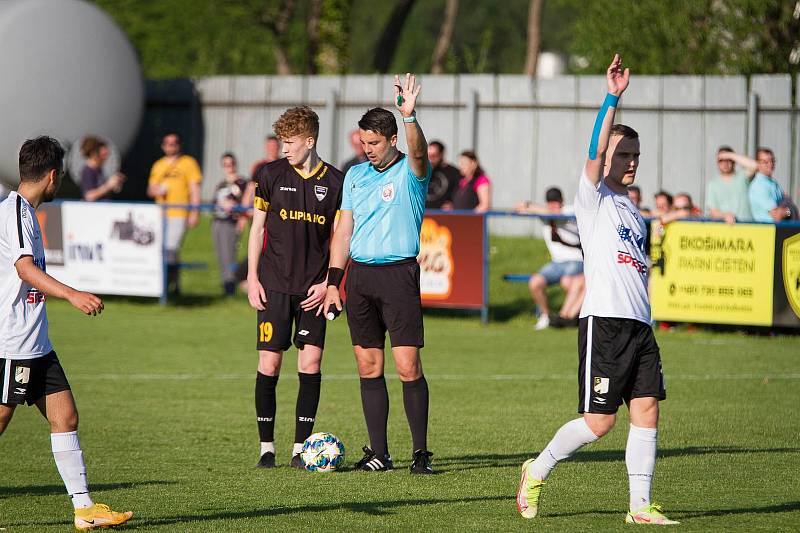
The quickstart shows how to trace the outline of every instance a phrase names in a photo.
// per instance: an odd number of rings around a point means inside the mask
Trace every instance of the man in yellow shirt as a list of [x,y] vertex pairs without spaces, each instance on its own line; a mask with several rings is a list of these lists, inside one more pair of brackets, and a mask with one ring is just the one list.
[[[202,173],[196,160],[192,157],[181,153],[180,136],[175,133],[169,133],[163,137],[161,148],[165,155],[153,164],[149,177],[147,194],[159,204],[179,205],[179,204],[196,206],[200,205],[200,184],[202,180]],[[179,293],[178,282],[178,253],[187,227],[192,228],[198,224],[199,210],[179,207],[166,208],[166,233],[164,237],[168,268],[167,275],[169,292],[176,295]]]

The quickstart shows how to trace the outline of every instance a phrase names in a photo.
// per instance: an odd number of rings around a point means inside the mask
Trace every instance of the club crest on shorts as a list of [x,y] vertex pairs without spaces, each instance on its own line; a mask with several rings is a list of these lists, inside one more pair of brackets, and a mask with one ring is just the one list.
[[395,191],[394,184],[395,183],[391,182],[384,185],[382,190],[381,197],[384,202],[391,202],[395,196]]
[[604,394],[608,393],[609,389],[609,378],[594,377],[594,385],[593,389],[595,393],[600,394]]
[[328,191],[328,187],[319,185],[315,185],[314,188],[314,192],[316,197],[318,201],[322,201],[326,196]]
[[30,372],[30,368],[26,367],[17,367],[15,371],[15,381],[18,383],[23,385],[29,383]]

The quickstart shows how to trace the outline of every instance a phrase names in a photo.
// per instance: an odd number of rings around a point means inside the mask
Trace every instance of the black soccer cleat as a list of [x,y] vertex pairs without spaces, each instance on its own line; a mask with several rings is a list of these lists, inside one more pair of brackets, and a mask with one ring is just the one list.
[[305,464],[300,454],[297,454],[292,457],[290,464],[291,467],[294,468],[301,469],[305,470]]
[[431,465],[431,459],[432,453],[426,450],[416,450],[413,454],[412,463],[410,467],[410,474],[433,474],[434,472]]
[[275,454],[271,452],[265,452],[261,457],[256,466],[258,468],[273,468],[276,466],[275,461]]
[[362,447],[365,456],[355,464],[354,468],[358,470],[374,472],[379,471],[386,471],[393,470],[393,464],[390,455],[382,456],[377,455],[374,451],[367,446]]

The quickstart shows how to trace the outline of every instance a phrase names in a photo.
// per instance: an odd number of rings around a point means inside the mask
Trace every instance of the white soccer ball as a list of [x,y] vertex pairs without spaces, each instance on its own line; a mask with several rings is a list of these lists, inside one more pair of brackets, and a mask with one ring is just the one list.
[[329,433],[320,432],[311,435],[304,441],[300,456],[307,470],[318,472],[330,472],[335,470],[344,463],[345,455],[345,447],[339,438]]

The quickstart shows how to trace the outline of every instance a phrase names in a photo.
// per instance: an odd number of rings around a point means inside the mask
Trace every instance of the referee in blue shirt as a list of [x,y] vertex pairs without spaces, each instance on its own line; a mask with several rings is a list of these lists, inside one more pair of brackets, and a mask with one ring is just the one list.
[[351,338],[359,370],[362,403],[371,445],[363,448],[365,455],[355,468],[370,471],[385,471],[393,468],[387,442],[389,399],[384,376],[384,355],[385,335],[388,330],[398,375],[403,383],[404,405],[413,440],[412,474],[432,474],[430,454],[427,448],[427,429],[429,394],[419,355],[424,339],[420,292],[420,270],[416,258],[419,252],[421,227],[431,169],[427,154],[427,144],[416,117],[415,104],[420,91],[414,75],[406,74],[404,82],[395,76],[395,106],[402,117],[409,153],[405,155],[397,149],[397,122],[392,112],[381,108],[370,109],[359,121],[359,133],[368,161],[352,167],[347,173],[344,181],[340,219],[332,239],[327,295],[323,306],[326,317],[332,306],[342,309],[338,287],[342,280],[348,257],[352,258],[346,285],[346,305]]

